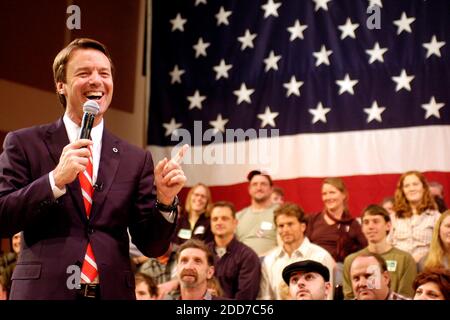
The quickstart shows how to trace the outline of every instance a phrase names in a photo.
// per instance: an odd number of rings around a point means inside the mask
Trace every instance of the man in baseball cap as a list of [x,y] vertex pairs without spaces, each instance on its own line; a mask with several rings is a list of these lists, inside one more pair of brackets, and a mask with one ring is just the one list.
[[330,282],[330,274],[328,268],[318,262],[311,260],[305,260],[290,264],[283,269],[282,276],[284,280],[289,286],[289,292],[292,299],[297,300],[326,300],[329,292],[332,288]]

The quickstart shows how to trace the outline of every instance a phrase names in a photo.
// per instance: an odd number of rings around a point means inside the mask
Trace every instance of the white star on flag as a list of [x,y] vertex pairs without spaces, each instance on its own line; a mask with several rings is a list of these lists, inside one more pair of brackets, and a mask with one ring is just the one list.
[[225,132],[225,127],[226,123],[230,120],[227,119],[223,119],[221,114],[218,114],[216,120],[208,122],[210,123],[210,124],[214,129],[214,134],[219,132]]
[[198,6],[200,4],[207,4],[207,0],[196,0],[195,5],[196,6]]
[[206,98],[206,96],[201,96],[199,92],[199,90],[196,90],[194,94],[195,95],[189,96],[187,98],[190,102],[189,110],[196,108],[196,107],[200,109],[201,111],[202,107],[202,103]]
[[206,51],[206,47],[207,49],[210,45],[211,44],[207,42],[203,42],[203,41],[202,37],[200,37],[197,43],[198,44],[193,45],[193,47],[195,51],[195,57],[197,58],[200,56],[207,56]]
[[324,9],[322,10],[328,11],[328,2],[332,1],[330,0],[313,0],[315,3],[315,11],[318,11],[320,9]]
[[293,26],[287,28],[287,30],[291,33],[290,38],[290,40],[291,42],[298,38],[300,39],[304,39],[303,32],[304,30],[308,28],[308,26],[306,25],[301,25],[300,21],[297,19],[294,24]]
[[397,24],[397,34],[398,36],[401,32],[405,31],[409,33],[412,33],[411,26],[409,25],[415,21],[415,18],[413,17],[409,18],[407,17],[405,12],[402,12],[401,18],[393,22],[396,26]]
[[221,59],[220,64],[213,67],[213,68],[216,73],[216,80],[218,80],[222,77],[227,78],[229,77],[228,72],[232,67],[232,65],[230,64],[226,64],[224,59]]
[[249,29],[248,28],[245,32],[244,36],[238,37],[238,41],[242,43],[241,47],[241,51],[242,51],[248,47],[250,48],[254,48],[253,41],[256,37],[257,35],[255,32],[254,34],[250,33]]
[[272,126],[270,127],[274,127],[276,126],[275,122],[275,118],[280,114],[277,112],[271,112],[270,107],[271,106],[267,106],[265,110],[265,113],[261,114],[258,114],[257,116],[262,122],[260,127],[263,128],[268,125]]
[[180,128],[182,125],[181,123],[177,123],[175,119],[176,118],[171,118],[170,123],[163,123],[163,127],[166,129],[165,136],[169,136],[173,134],[172,133],[176,134],[176,129]]
[[408,91],[412,91],[411,90],[410,82],[416,77],[414,76],[408,76],[406,73],[405,69],[402,69],[401,73],[399,76],[393,77],[392,78],[393,81],[396,82],[396,91],[398,91],[402,89],[403,88]]
[[327,113],[331,111],[331,109],[329,108],[324,108],[322,102],[319,102],[317,105],[316,109],[308,109],[311,114],[313,115],[312,124],[316,123],[317,121],[321,121],[325,123],[327,122],[326,115]]
[[343,25],[339,25],[338,27],[341,31],[341,40],[345,39],[348,36],[354,39],[356,38],[355,34],[355,30],[359,27],[359,24],[356,23],[354,24],[353,25],[350,18],[347,18],[346,23]]
[[317,67],[323,63],[327,65],[330,65],[329,59],[328,57],[333,53],[332,50],[327,50],[324,44],[321,47],[321,50],[317,52],[313,52],[314,57],[317,59],[316,62],[315,66]]
[[368,55],[369,53],[370,57],[369,64],[371,64],[376,61],[384,62],[383,54],[389,49],[385,48],[380,48],[379,44],[380,43],[376,42],[373,48],[374,49],[371,49],[365,50]]
[[432,116],[434,116],[438,118],[440,118],[440,114],[439,110],[446,104],[442,103],[437,103],[434,96],[432,96],[429,103],[427,104],[422,104],[422,108],[426,110],[425,120]]
[[367,119],[367,123],[369,123],[373,120],[375,120],[379,122],[382,122],[382,118],[381,116],[382,112],[384,112],[386,108],[384,107],[379,107],[377,101],[374,101],[371,106],[371,108],[364,108],[364,112],[368,115]]
[[276,3],[272,0],[268,0],[267,3],[261,6],[264,11],[265,11],[264,16],[265,19],[271,15],[278,17],[278,9],[281,5],[281,3]]
[[428,58],[432,55],[434,54],[439,57],[441,57],[440,48],[444,46],[447,43],[443,41],[439,42],[437,40],[436,35],[433,35],[431,40],[427,43],[423,43],[423,48],[424,46],[427,50],[426,58]]
[[171,77],[171,84],[177,83],[175,82],[181,83],[181,74],[182,76],[185,72],[185,70],[181,69],[179,69],[178,65],[175,65],[173,70],[170,72],[169,73]]
[[345,92],[347,92],[351,94],[352,95],[354,95],[354,92],[353,87],[360,81],[358,80],[351,80],[349,76],[349,74],[346,74],[343,80],[337,80],[335,81],[338,86],[340,87],[339,91],[339,95],[340,95]]
[[221,6],[219,11],[215,16],[217,20],[217,26],[218,26],[222,24],[229,25],[228,17],[232,14],[232,11],[225,11],[224,7],[222,6]]
[[177,30],[184,32],[184,25],[187,21],[187,19],[183,19],[180,14],[179,12],[175,18],[170,20],[171,25],[172,23],[172,27],[171,31],[173,32]]
[[288,97],[292,94],[297,95],[295,96],[300,96],[300,87],[305,83],[301,81],[297,81],[295,76],[292,76],[290,82],[286,83],[283,84],[283,85],[287,90],[286,97]]
[[265,60],[264,58],[264,63],[266,64],[265,68],[265,72],[267,72],[271,69],[278,70],[278,66],[277,64],[280,59],[281,59],[281,55],[275,56],[274,51],[272,50],[269,55]]
[[233,91],[233,94],[237,96],[238,98],[237,103],[238,105],[243,102],[245,101],[246,102],[251,103],[250,95],[254,92],[254,89],[247,89],[245,83],[242,83],[240,89],[238,90]]

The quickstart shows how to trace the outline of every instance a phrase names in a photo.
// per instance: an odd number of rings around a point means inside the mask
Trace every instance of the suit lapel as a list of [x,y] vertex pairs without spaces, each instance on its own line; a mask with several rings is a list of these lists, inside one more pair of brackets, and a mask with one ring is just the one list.
[[[66,129],[61,118],[51,126],[46,133],[46,144],[48,148],[50,155],[56,166],[58,163],[63,149],[69,142]],[[75,179],[72,183],[66,185],[66,189],[70,195],[78,210],[82,219],[85,220],[87,219],[81,192],[81,188],[78,179]]]
[[120,141],[111,134],[104,128],[102,139],[102,146],[99,169],[96,183],[100,187],[94,190],[93,199],[93,205],[91,211],[91,220],[102,207],[116,174],[120,161],[120,154],[121,148]]

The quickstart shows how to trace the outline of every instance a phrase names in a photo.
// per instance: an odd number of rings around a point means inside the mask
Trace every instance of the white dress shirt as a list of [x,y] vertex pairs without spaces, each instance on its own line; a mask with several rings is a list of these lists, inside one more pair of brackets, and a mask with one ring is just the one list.
[[[289,291],[289,287],[284,281],[282,277],[282,270],[288,265],[295,262],[307,260],[313,260],[322,264],[328,268],[330,273],[330,282],[333,288],[334,279],[333,278],[335,264],[334,260],[328,251],[317,245],[310,242],[306,236],[301,245],[289,256],[283,248],[282,246],[278,246],[266,255],[262,263],[262,275],[258,299],[263,300],[286,300]],[[332,289],[328,297],[331,300],[333,296]]]
[[[99,124],[92,128],[91,133],[91,139],[93,142],[92,150],[93,164],[93,185],[96,182],[99,168],[102,145],[102,137],[103,133],[104,123],[103,118]],[[70,143],[75,142],[78,138],[81,127],[72,121],[67,114],[64,114],[63,119],[67,134]],[[61,188],[61,189],[56,186],[54,181],[53,170],[49,174],[49,179],[53,194],[56,199],[60,197],[66,193],[66,187]],[[160,211],[164,218],[172,224],[175,220],[176,216],[176,212],[170,212]]]
[[[93,142],[92,150],[93,164],[93,184],[95,184],[97,178],[100,160],[101,151],[102,143],[102,138],[104,123],[103,118],[99,124],[92,128],[91,133],[91,139]],[[81,127],[72,121],[67,114],[64,114],[63,119],[69,141],[71,143],[75,142],[78,138]],[[65,194],[66,190],[65,186],[61,189],[56,186],[54,181],[53,170],[49,175],[49,179],[55,199],[56,199]]]

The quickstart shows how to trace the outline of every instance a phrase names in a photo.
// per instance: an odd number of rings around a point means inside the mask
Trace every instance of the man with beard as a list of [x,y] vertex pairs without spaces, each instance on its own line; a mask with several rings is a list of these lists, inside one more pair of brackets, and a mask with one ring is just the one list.
[[195,239],[190,239],[181,245],[178,254],[177,276],[180,284],[180,300],[212,300],[223,299],[220,297],[212,296],[208,288],[208,280],[213,278],[214,272],[214,259],[213,255],[207,246],[202,241]]
[[[282,244],[270,251],[264,258],[262,264],[262,277],[260,287],[259,298],[265,300],[284,300],[288,299],[289,293],[289,289],[282,277],[282,272],[285,267],[294,262],[309,260],[313,260],[322,264],[328,268],[330,276],[333,272],[335,266],[335,262],[330,253],[321,247],[310,242],[305,235],[305,231],[307,226],[307,220],[304,211],[296,204],[286,202],[274,211],[274,221]],[[332,298],[332,290],[330,290],[328,298]],[[333,283],[333,277],[331,277],[331,283]]]
[[248,188],[251,199],[251,205],[243,209],[236,214],[237,221],[239,221],[236,232],[237,239],[254,250],[259,256],[263,256],[277,245],[277,241],[275,227],[273,221],[274,211],[277,205],[272,203],[271,198],[273,182],[269,175],[258,170],[253,170],[248,175],[249,186]]
[[356,300],[411,300],[395,292],[391,291],[390,286],[390,277],[385,260],[378,254],[374,253],[363,253],[356,257],[353,261],[350,268],[350,273],[353,291]]
[[306,260],[293,263],[284,268],[282,275],[285,282],[289,287],[290,297],[294,300],[326,300],[327,297],[332,289],[330,281],[330,274],[328,268],[318,262],[311,260]]

